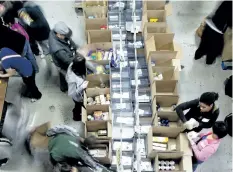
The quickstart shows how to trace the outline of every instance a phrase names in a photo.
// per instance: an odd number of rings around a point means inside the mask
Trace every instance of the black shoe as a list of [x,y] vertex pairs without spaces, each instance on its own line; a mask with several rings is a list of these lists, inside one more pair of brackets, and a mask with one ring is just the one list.
[[197,50],[195,53],[195,55],[194,59],[197,60],[201,59],[204,55],[204,53],[202,53]]
[[216,60],[206,60],[206,64],[209,65],[213,65],[211,64],[215,63]]
[[0,162],[0,167],[4,166],[7,162],[8,162],[9,158],[3,158],[5,159],[1,159]]

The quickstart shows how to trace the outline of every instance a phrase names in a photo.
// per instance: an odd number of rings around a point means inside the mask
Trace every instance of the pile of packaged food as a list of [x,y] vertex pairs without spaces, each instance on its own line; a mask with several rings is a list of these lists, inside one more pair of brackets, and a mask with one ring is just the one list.
[[98,49],[96,50],[92,51],[94,50],[89,51],[88,56],[89,57],[94,60],[98,60],[96,61],[103,60],[111,60],[111,59],[113,55],[113,51],[112,49],[106,50]]
[[95,111],[93,115],[88,115],[87,117],[88,121],[99,120],[106,120],[106,121],[110,119],[109,112],[97,111]]
[[110,94],[106,94],[106,96],[104,95],[100,95],[93,97],[95,98],[89,97],[87,99],[87,105],[109,105],[110,103],[111,98]]

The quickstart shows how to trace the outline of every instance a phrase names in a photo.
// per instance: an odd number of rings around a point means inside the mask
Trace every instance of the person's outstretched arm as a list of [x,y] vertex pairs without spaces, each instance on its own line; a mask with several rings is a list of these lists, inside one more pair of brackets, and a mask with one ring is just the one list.
[[194,107],[197,107],[199,103],[199,99],[196,99],[194,100],[182,103],[177,106],[175,110],[176,110],[177,114],[183,123],[187,122],[187,121],[186,119],[183,111]]

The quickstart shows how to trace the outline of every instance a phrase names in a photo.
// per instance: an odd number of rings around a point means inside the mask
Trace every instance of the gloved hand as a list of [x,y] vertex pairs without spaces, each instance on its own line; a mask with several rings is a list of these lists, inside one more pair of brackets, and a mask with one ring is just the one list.
[[198,122],[193,118],[190,119],[190,120],[184,123],[185,128],[189,130],[193,130],[191,129],[195,128],[199,126],[199,122]]
[[192,147],[192,145],[195,145],[195,143],[192,137],[187,133],[187,137]]

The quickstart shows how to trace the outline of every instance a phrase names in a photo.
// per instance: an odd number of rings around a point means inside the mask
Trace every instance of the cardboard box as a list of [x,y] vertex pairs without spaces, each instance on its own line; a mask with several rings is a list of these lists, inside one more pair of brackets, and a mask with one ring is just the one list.
[[4,103],[6,95],[8,84],[8,78],[6,79],[0,79],[0,122],[2,118],[2,116]]
[[[168,127],[161,127],[157,126],[159,127],[154,127],[150,128],[147,137],[147,151],[148,157],[153,158],[155,158],[157,153],[175,153],[182,152],[183,154],[192,156],[192,151],[189,145],[189,142],[185,133],[180,133],[180,132],[179,128],[173,128],[172,130]],[[168,146],[166,151],[163,151],[153,150],[153,136],[162,137],[167,137],[169,138],[168,142]],[[177,148],[174,150],[171,148],[175,146]]]
[[[107,51],[111,49],[113,49],[113,47],[112,43],[108,42],[110,43],[98,43],[88,44],[84,45],[80,50],[79,48],[79,52],[84,56],[87,57],[90,51],[97,51],[95,50],[100,49],[106,51]],[[104,65],[105,65],[109,64],[109,60],[95,60],[93,61],[99,64]]]
[[[162,22],[166,22],[166,11],[164,10],[148,10],[144,12],[142,16],[142,30],[143,30],[146,24],[150,23],[152,24]],[[155,22],[150,22],[150,19],[159,19]]]
[[148,54],[147,59],[148,67],[149,69],[154,66],[165,67],[170,67],[174,66],[175,67],[180,71],[181,71],[180,58],[179,60],[180,54],[176,52],[178,51],[149,51],[145,50],[145,53]]
[[178,81],[176,80],[166,80],[162,81],[157,81],[152,83],[151,86],[151,94],[152,96],[157,95],[165,95],[169,96],[167,95],[177,96],[178,94]]
[[87,36],[88,36],[87,40],[88,44],[97,43],[101,43],[112,42],[112,31],[110,30],[89,30],[91,31],[87,31]]
[[[178,82],[179,78],[179,71],[177,67],[171,66],[167,67],[163,66],[162,67],[160,66],[156,67],[158,66],[151,66],[149,63],[148,68],[150,83],[156,82],[160,82],[168,80],[177,80]],[[161,74],[162,76],[161,80],[156,80],[155,77],[156,77],[155,74]]]
[[[175,122],[179,121],[179,118],[176,112],[172,108],[173,105],[175,105],[179,104],[179,96],[177,95],[153,95],[152,98],[153,105],[155,105],[154,109],[156,109],[157,113],[156,112],[157,117],[166,118],[167,118],[171,121],[175,121]],[[160,111],[157,111],[157,104],[160,105],[161,108]],[[157,127],[157,123],[153,123],[156,125]]]
[[152,0],[148,1],[144,1],[143,6],[143,11],[145,12],[147,10],[166,10],[166,16],[170,16],[172,13],[172,4],[170,3],[166,4],[165,1],[166,0],[157,1],[157,0],[155,1]]
[[84,7],[89,7],[87,8],[91,7],[106,6],[108,6],[108,1],[106,0],[100,0],[96,1],[90,0],[83,0],[83,3]]
[[186,156],[182,155],[182,152],[179,152],[175,153],[168,153],[170,154],[164,153],[160,153],[156,154],[156,156],[154,162],[154,170],[157,172],[164,172],[161,170],[159,170],[159,161],[164,160],[169,160],[167,161],[174,160],[176,162],[175,169],[176,167],[175,172],[193,172],[192,167],[192,157],[190,156]]
[[111,110],[110,106],[106,105],[95,105],[93,106],[87,106],[85,110],[85,108],[82,108],[82,121],[84,124],[87,120],[88,122],[87,116],[89,115],[93,115],[95,111],[97,111],[108,112],[109,114],[109,119],[106,121],[112,122],[112,117]]
[[112,137],[112,124],[110,122],[106,121],[86,121],[85,126],[85,138],[86,138],[91,135],[93,135],[89,132],[98,132],[100,130],[107,130],[107,136],[105,137],[96,137],[99,139],[109,139],[109,141]]
[[111,76],[107,74],[90,74],[92,75],[87,75],[86,80],[89,81],[87,89],[88,88],[100,88],[101,84],[105,84],[106,89],[107,88],[110,88],[110,82],[109,78]]
[[102,164],[111,164],[112,160],[112,145],[111,141],[107,140],[100,140],[100,143],[92,146],[88,148],[90,149],[88,150],[97,149],[102,149],[107,150],[107,156],[105,157],[95,157],[95,159],[96,159]]
[[152,37],[145,41],[145,46],[148,52],[161,51],[175,51],[173,42],[174,34],[172,33],[157,33],[152,36]]
[[85,28],[86,32],[88,30],[101,30],[101,27],[104,26],[108,26],[108,22],[107,18],[98,18],[96,19],[85,19]]
[[85,19],[89,19],[90,17],[93,18],[94,16],[94,19],[101,19],[99,18],[106,19],[107,17],[107,7],[98,6],[96,7],[90,7],[84,8],[83,12],[84,18]]
[[157,23],[146,23],[144,27],[143,34],[145,40],[146,40],[152,37],[152,35],[153,37],[155,33],[169,33],[171,32],[169,28],[168,27],[166,22],[159,22]]

